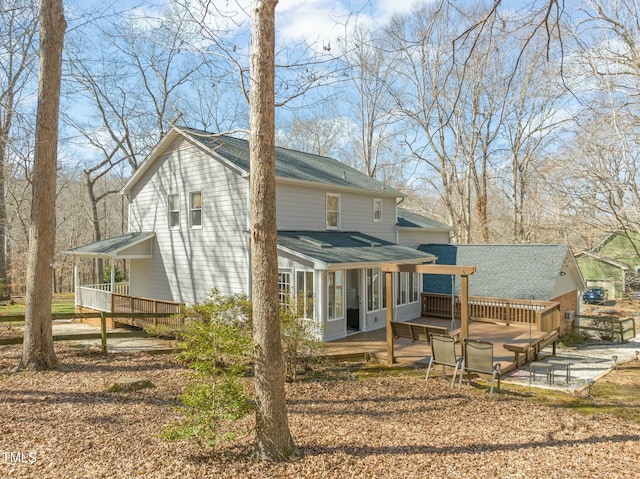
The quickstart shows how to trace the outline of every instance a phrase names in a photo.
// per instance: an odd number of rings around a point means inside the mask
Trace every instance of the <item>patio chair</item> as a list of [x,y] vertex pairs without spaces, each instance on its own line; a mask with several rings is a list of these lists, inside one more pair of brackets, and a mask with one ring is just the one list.
[[493,394],[494,382],[497,376],[498,382],[498,390],[500,387],[500,363],[493,365],[493,343],[484,341],[464,339],[463,367],[461,373],[458,387],[460,388],[465,369],[468,373],[473,372],[491,375],[491,381],[489,397],[491,398]]
[[454,387],[456,376],[459,370],[462,375],[462,357],[457,357],[455,349],[456,340],[448,335],[444,335],[430,334],[430,340],[432,351],[430,360],[425,377],[425,381],[428,381],[429,375],[433,365],[438,364],[442,365],[443,372],[443,376],[446,377],[446,366],[454,367],[453,379],[452,377],[451,387]]

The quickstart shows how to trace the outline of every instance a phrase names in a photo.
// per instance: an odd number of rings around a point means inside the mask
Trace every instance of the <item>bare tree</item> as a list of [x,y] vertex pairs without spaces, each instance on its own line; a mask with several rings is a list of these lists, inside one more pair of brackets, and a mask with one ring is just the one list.
[[37,32],[38,22],[36,11],[36,2],[32,0],[21,0],[13,3],[12,8],[0,10],[0,37],[4,54],[0,55],[0,298],[7,298],[10,294],[8,271],[9,255],[6,250],[7,240],[7,206],[5,201],[7,164],[12,146],[11,134],[20,101],[25,95],[25,88],[32,76],[37,53],[34,44],[34,38]]
[[384,179],[390,177],[391,168],[401,162],[395,145],[398,132],[393,128],[398,119],[394,116],[393,100],[389,92],[393,82],[393,71],[390,64],[394,62],[394,56],[385,51],[383,41],[380,37],[384,37],[383,32],[376,33],[362,27],[357,27],[351,34],[346,36],[341,46],[344,51],[342,59],[348,66],[346,70],[350,80],[345,86],[347,91],[352,93],[347,96],[347,103],[352,113],[351,117],[355,125],[348,133],[355,152],[358,164],[353,165],[369,176]]
[[252,0],[252,11],[250,70],[250,157],[251,161],[250,182],[252,283],[254,338],[256,344],[255,357],[256,432],[254,456],[259,460],[284,460],[298,451],[289,430],[284,385],[284,367],[279,314],[275,171],[275,96],[274,87],[275,65],[275,8],[278,0]]
[[33,195],[29,236],[29,255],[27,268],[27,286],[23,353],[19,368],[50,369],[58,367],[58,361],[53,348],[51,307],[52,291],[52,270],[55,246],[55,202],[58,138],[58,125],[60,94],[62,53],[66,24],[61,0],[41,0],[39,12],[40,24],[40,48],[38,106],[36,125]]

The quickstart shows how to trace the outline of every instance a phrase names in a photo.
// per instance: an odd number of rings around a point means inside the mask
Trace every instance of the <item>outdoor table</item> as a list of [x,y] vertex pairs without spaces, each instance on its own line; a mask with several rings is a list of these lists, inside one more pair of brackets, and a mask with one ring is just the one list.
[[562,360],[549,360],[548,363],[554,366],[564,367],[566,372],[566,383],[570,383],[570,370],[574,363],[570,361]]
[[540,369],[544,369],[546,373],[548,383],[553,385],[555,381],[553,364],[546,362],[534,362],[536,361],[530,363],[530,372],[533,376],[533,381],[535,381],[536,370]]

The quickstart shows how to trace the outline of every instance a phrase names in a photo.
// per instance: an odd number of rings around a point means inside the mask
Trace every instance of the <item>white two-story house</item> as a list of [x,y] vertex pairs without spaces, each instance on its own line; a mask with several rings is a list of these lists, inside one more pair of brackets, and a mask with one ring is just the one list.
[[[129,200],[129,234],[72,249],[70,255],[129,259],[129,295],[182,302],[192,304],[202,300],[214,287],[223,293],[251,293],[251,280],[249,186],[249,146],[246,140],[212,134],[192,129],[172,127],[125,185],[122,192]],[[420,224],[406,220],[407,212],[398,213],[398,203],[403,199],[400,192],[334,159],[281,148],[276,148],[277,218],[280,292],[284,301],[288,295],[301,294],[309,299],[308,315],[316,321],[324,340],[339,339],[351,333],[384,327],[386,311],[385,283],[378,267],[381,262],[416,263],[434,262],[435,256],[401,244],[401,237],[415,236],[415,232],[422,232],[417,243],[438,242],[448,237],[448,228],[421,228]],[[419,317],[422,280],[416,273],[400,273],[395,276],[394,297],[396,320]]]

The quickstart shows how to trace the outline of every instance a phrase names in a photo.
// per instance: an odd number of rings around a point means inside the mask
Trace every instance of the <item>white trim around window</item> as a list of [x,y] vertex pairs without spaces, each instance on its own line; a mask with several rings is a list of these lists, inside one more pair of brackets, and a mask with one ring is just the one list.
[[373,222],[382,222],[383,220],[383,200],[379,198],[374,198],[373,201]]
[[327,193],[326,196],[326,230],[341,230],[341,194]]

